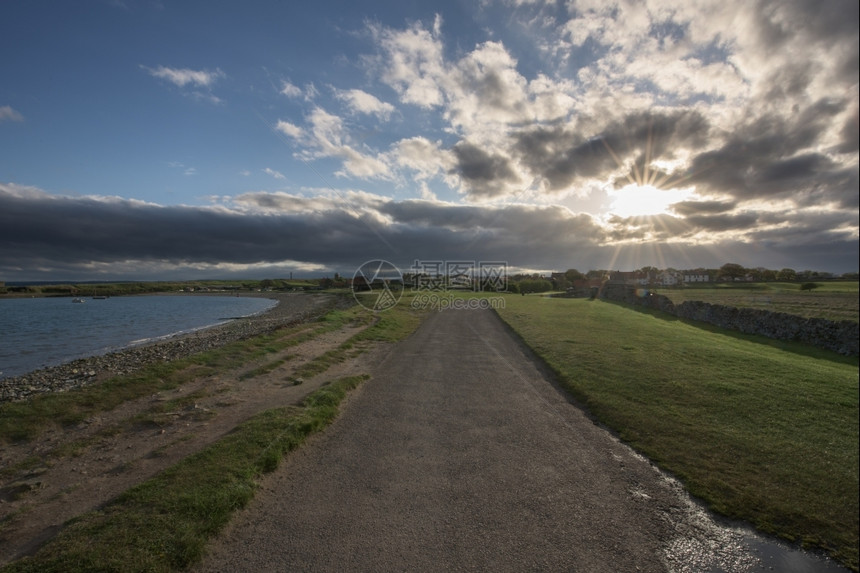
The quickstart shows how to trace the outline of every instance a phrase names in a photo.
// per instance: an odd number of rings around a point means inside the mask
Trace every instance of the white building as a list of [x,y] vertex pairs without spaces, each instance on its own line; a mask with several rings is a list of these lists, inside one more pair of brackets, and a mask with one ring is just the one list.
[[695,283],[710,282],[710,277],[706,274],[685,274],[683,277],[683,281],[686,283]]

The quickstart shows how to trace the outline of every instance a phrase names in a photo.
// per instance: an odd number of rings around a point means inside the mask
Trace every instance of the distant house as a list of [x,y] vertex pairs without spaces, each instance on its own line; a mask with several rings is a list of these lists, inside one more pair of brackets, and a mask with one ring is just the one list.
[[679,273],[670,271],[664,271],[658,274],[658,283],[663,286],[674,286],[678,284],[682,281],[682,277]]
[[598,296],[599,291],[604,283],[604,279],[578,279],[573,281],[572,286],[568,290],[568,294],[578,297],[594,297]]
[[683,283],[699,283],[710,282],[710,277],[706,274],[683,274]]

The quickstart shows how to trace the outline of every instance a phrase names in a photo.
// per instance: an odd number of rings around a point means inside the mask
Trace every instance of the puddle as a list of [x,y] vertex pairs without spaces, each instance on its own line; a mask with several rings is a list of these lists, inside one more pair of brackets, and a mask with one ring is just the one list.
[[670,517],[677,535],[666,547],[664,555],[669,571],[676,573],[852,573],[848,569],[821,554],[810,552],[775,539],[762,536],[746,525],[715,515],[691,498],[679,483],[671,477],[661,474],[666,484],[673,489],[681,503],[672,513]]
[[726,527],[711,523],[705,535],[676,539],[668,549],[667,556],[671,572],[677,573],[850,573],[850,570],[827,558],[777,541],[768,540],[745,528]]
[[[849,573],[849,569],[841,566],[833,561],[799,549],[789,547],[777,542],[767,541],[757,536],[747,535],[743,541],[749,552],[758,558],[760,562],[756,567],[749,569],[750,573],[766,572],[791,573]],[[711,573],[733,573],[733,572],[716,569]]]

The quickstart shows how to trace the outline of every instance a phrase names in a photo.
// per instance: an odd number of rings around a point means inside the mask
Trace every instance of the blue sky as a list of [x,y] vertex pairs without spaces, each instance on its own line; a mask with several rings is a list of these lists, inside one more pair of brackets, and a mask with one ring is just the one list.
[[856,1],[671,1],[295,2],[90,1],[82,2],[3,2],[0,18],[0,280],[80,280],[348,274],[369,259],[386,259],[405,269],[417,260],[505,261],[512,271],[717,267],[729,261],[751,267],[857,271],[858,250],[858,9]]

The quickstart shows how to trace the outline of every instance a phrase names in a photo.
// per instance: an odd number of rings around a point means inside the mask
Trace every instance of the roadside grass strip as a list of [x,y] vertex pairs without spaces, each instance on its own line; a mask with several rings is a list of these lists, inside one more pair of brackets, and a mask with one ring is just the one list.
[[296,369],[294,376],[300,379],[320,374],[335,364],[339,363],[351,356],[358,355],[374,342],[395,342],[409,335],[417,328],[426,312],[415,311],[406,304],[402,303],[383,312],[377,313],[365,312],[360,320],[373,322],[372,326],[359,332],[337,347],[312,360]]
[[235,511],[245,506],[253,498],[259,476],[277,468],[284,454],[299,446],[308,436],[322,429],[333,421],[346,394],[370,377],[361,375],[338,379],[306,397],[300,407],[289,407],[267,410],[251,418],[222,439],[149,480],[125,492],[100,510],[92,511],[70,521],[60,534],[32,556],[23,558],[0,569],[3,573],[22,572],[164,571],[184,570],[201,560],[207,542],[225,526]]
[[680,479],[690,492],[721,514],[749,522],[762,531],[811,548],[822,549],[853,570],[858,570],[858,432],[858,360],[798,344],[720,330],[713,326],[689,323],[658,312],[634,310],[617,304],[580,299],[510,296],[497,312],[556,373],[560,381],[594,417],[643,454]]

